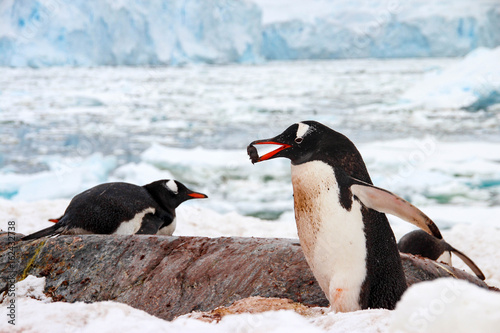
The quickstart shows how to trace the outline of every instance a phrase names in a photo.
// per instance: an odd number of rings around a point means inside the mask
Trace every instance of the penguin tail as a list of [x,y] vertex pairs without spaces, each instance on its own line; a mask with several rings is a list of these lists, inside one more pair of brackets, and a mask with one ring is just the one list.
[[22,241],[38,239],[46,236],[50,236],[57,235],[63,232],[65,228],[57,224],[44,229],[43,229],[39,231],[23,237],[21,239]]

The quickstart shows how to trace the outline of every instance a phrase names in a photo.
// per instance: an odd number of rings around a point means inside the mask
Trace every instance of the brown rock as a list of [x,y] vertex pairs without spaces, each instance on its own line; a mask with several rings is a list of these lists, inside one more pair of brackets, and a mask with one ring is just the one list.
[[203,312],[193,312],[187,315],[190,318],[192,318],[207,322],[219,322],[223,317],[227,315],[247,313],[261,313],[267,311],[292,310],[305,317],[313,317],[321,315],[325,313],[327,308],[313,307],[309,307],[293,301],[289,299],[273,298],[268,298],[257,296],[236,301],[228,307],[219,307],[211,311]]
[[[27,242],[19,242],[9,245],[0,233],[0,275],[3,276],[14,269],[15,280],[23,280],[27,275],[46,276],[45,292],[57,300],[72,302],[79,301],[90,302],[112,300],[127,304],[161,318],[170,320],[177,316],[195,311],[207,311],[223,306],[228,306],[239,300],[253,296],[284,298],[310,306],[327,306],[328,302],[307,265],[298,241],[286,239],[175,237],[140,235],[127,236],[101,235],[64,236]],[[443,264],[402,253],[401,257],[409,284],[441,277],[454,276],[487,288],[484,282],[471,275]],[[2,290],[6,290],[7,282],[2,279]],[[12,252],[16,253],[16,262],[12,263]]]

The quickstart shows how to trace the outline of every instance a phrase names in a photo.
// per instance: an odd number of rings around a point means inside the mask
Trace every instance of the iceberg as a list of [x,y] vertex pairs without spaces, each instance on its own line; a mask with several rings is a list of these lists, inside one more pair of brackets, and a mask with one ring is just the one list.
[[463,59],[449,66],[444,69],[427,73],[423,79],[408,90],[402,96],[402,101],[433,109],[454,108],[462,108],[471,111],[485,110],[494,105],[500,103],[500,47],[493,49],[480,48],[475,50],[470,53]]
[[426,1],[422,0],[372,2],[368,0],[313,0],[309,1],[261,0],[248,1],[242,0],[171,0],[140,1],[124,0],[116,1],[108,0],[96,1],[28,0],[24,1],[4,0],[0,5],[0,66],[22,67],[67,66],[147,66],[182,65],[190,63],[222,64],[229,63],[258,63],[268,60],[362,58],[441,57],[462,56],[479,47],[493,48],[500,45],[500,3],[495,0]]

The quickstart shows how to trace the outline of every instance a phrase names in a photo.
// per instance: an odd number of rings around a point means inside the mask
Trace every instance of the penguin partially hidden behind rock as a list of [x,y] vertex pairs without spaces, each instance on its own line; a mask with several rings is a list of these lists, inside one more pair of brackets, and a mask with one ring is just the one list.
[[126,235],[137,234],[147,234],[172,235],[176,225],[176,218],[175,209],[183,202],[190,199],[208,198],[205,194],[192,191],[178,181],[166,179],[157,181],[141,186],[120,182],[109,183],[98,185],[77,195],[72,199],[63,216],[58,219],[51,219],[57,221],[54,225],[24,237],[21,240],[29,240],[61,234],[122,234]]
[[[315,121],[305,121],[293,125],[274,138],[254,141],[248,146],[247,151],[253,163],[280,157],[291,159],[291,173],[293,188],[295,216],[300,243],[307,261],[319,284],[329,300],[333,311],[344,312],[370,308],[382,308],[393,309],[407,287],[401,261],[394,234],[384,213],[390,213],[416,225],[437,238],[442,239],[439,229],[426,215],[408,202],[386,190],[373,186],[364,162],[360,154],[352,142],[345,136]],[[254,145],[277,145],[280,147],[260,157]]]
[[401,238],[398,243],[398,248],[400,252],[409,253],[409,254],[418,255],[437,261],[443,262],[452,267],[451,255],[452,253],[458,256],[476,275],[480,280],[485,280],[485,276],[476,264],[466,255],[452,246],[443,239],[438,239],[421,230],[414,230]]

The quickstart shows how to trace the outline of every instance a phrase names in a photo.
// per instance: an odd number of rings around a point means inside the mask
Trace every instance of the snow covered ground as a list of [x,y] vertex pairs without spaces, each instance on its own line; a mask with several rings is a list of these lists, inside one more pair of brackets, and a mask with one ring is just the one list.
[[271,332],[275,333],[296,332],[360,332],[420,332],[437,333],[450,331],[455,332],[494,332],[498,328],[500,304],[500,293],[488,292],[466,282],[444,279],[418,284],[408,290],[394,311],[380,309],[359,311],[350,313],[330,313],[308,317],[303,317],[291,310],[226,316],[218,324],[203,322],[186,317],[181,317],[171,322],[164,321],[139,310],[114,302],[102,302],[90,304],[80,303],[51,303],[43,293],[44,278],[35,278],[30,276],[25,280],[17,284],[18,294],[19,320],[15,326],[7,326],[4,321],[0,321],[0,329],[11,332],[117,332],[229,332]]
[[352,0],[268,1],[218,0],[210,1],[188,0],[162,1],[88,1],[30,0],[22,1],[6,0],[0,3],[0,65],[17,67],[131,65],[182,65],[188,63],[257,63],[267,60],[360,58],[373,57],[383,58],[412,57],[461,56],[478,47],[495,47],[500,45],[500,4],[495,0],[436,0],[386,1]]
[[[231,315],[223,318],[218,324],[202,322],[185,315],[171,322],[164,321],[146,313],[123,304],[109,301],[90,304],[53,302],[43,294],[44,278],[29,277],[18,283],[16,290],[16,326],[9,325],[6,320],[0,320],[0,331],[19,332],[66,332],[70,331],[87,332],[135,332],[139,330],[143,332],[264,332],[429,332],[495,332],[500,320],[500,293],[484,290],[468,283],[449,279],[441,279],[415,285],[406,292],[394,311],[380,309],[366,310],[349,313],[318,313],[309,317],[304,317],[290,310],[248,314]],[[271,223],[252,218],[233,215],[222,215],[197,207],[185,207],[179,211],[179,226],[178,235],[193,235],[197,234],[213,236],[223,235],[284,237],[291,237],[295,234],[294,223]],[[457,225],[452,230],[443,232],[445,239],[469,255],[481,268],[487,277],[486,282],[500,286],[500,269],[497,264],[500,259],[500,255],[496,248],[500,234],[500,229],[488,226],[470,225]],[[27,227],[27,221],[42,220],[56,213],[56,206],[64,207],[65,202],[55,202],[54,208],[48,209],[49,201],[22,205],[1,201],[1,212],[8,211],[27,219],[19,224]],[[0,308],[5,309],[10,299],[5,298]],[[464,269],[464,264],[455,259],[454,265]],[[16,211],[15,206],[25,211]],[[211,223],[200,223],[204,219]]]

